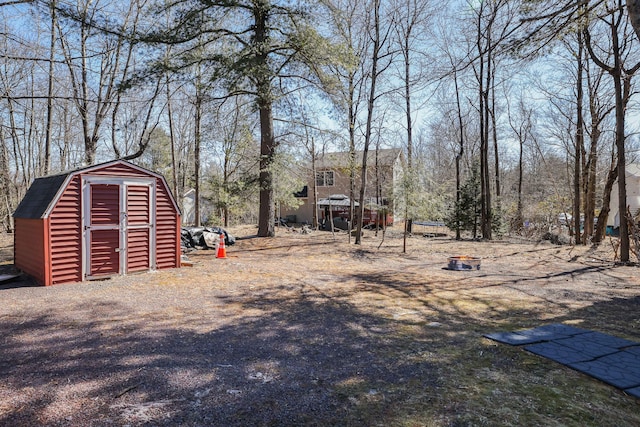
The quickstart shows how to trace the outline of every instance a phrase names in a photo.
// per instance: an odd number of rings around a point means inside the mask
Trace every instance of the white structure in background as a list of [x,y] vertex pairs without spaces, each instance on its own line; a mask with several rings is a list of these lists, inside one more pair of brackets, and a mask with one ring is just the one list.
[[[626,166],[626,182],[627,198],[626,203],[630,210],[631,214],[636,217],[640,209],[640,164],[630,164]],[[615,228],[619,227],[621,217],[618,208],[618,184],[616,180],[613,186],[611,193],[610,207],[610,211],[607,222],[607,226],[611,226]]]
[[191,189],[184,193],[183,198],[182,225],[193,225],[195,221],[195,189]]

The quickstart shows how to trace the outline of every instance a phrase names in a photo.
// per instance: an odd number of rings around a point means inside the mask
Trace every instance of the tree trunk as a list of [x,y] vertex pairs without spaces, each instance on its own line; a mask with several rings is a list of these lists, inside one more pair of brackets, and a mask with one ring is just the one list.
[[523,225],[523,218],[524,220],[522,198],[523,180],[524,165],[523,161],[524,141],[524,136],[520,136],[519,141],[519,149],[518,172],[518,179],[517,202],[517,208],[515,221],[517,225],[517,229],[521,232]]
[[593,238],[594,228],[594,221],[596,198],[596,167],[598,155],[597,154],[597,147],[601,130],[592,127],[589,153],[587,159],[586,166],[585,181],[584,185],[585,189],[584,196],[584,213],[585,217],[584,224],[584,242],[586,243],[589,238]]
[[611,192],[618,175],[618,166],[617,163],[612,166],[608,174],[603,192],[602,207],[598,216],[598,220],[592,241],[595,244],[599,244],[605,236],[606,226],[610,209],[610,204]]
[[574,235],[576,244],[581,244],[580,218],[581,198],[581,161],[584,144],[584,129],[583,106],[583,50],[584,46],[582,38],[582,32],[578,31],[577,73],[576,84],[576,115],[577,113],[574,162],[574,189],[573,218]]
[[166,79],[167,112],[169,131],[170,143],[172,174],[172,186],[173,194],[177,201],[183,199],[178,193],[177,163],[176,158],[176,151],[175,147],[176,143],[175,138],[175,133],[173,121],[173,115],[171,99],[171,89],[169,76],[167,74]]
[[369,148],[371,141],[373,115],[374,111],[376,94],[376,84],[378,76],[378,64],[381,45],[380,32],[380,0],[374,0],[374,23],[373,48],[371,61],[371,78],[370,89],[368,99],[368,105],[367,118],[363,151],[361,174],[361,184],[360,191],[357,228],[355,240],[355,244],[361,244],[361,236],[362,232],[365,203],[365,195],[367,183],[367,160]]
[[272,105],[273,100],[271,83],[272,74],[268,60],[268,44],[269,34],[268,19],[271,6],[268,2],[253,2],[255,46],[257,46],[257,51],[254,58],[257,64],[255,77],[257,96],[257,105],[259,112],[261,139],[260,149],[259,198],[260,203],[259,210],[258,237],[272,237],[276,234],[274,228],[275,218],[275,202],[272,171],[271,169],[276,151],[277,145],[274,135]]
[[627,11],[629,15],[630,21],[633,27],[637,37],[640,39],[640,0],[626,0]]
[[[412,159],[413,155],[412,125],[411,106],[411,87],[410,46],[410,33],[410,26],[404,40],[402,48],[404,57],[404,64],[405,72],[404,76],[405,96],[407,136],[407,173],[411,181],[413,177]],[[412,195],[410,194],[411,182],[405,183],[405,223],[403,237],[403,253],[406,253],[407,242],[407,238],[411,231],[411,220],[409,216],[410,211],[409,206],[412,200]],[[385,216],[385,228],[386,226],[386,214]]]
[[55,69],[54,65],[55,55],[55,34],[57,25],[56,22],[57,18],[56,11],[56,1],[53,0],[50,7],[51,19],[50,50],[49,63],[48,85],[47,108],[47,116],[45,142],[45,147],[43,171],[45,175],[48,175],[50,170],[51,149],[53,114],[54,77],[54,73]]
[[273,134],[273,121],[271,100],[258,100],[261,131],[261,146],[260,169],[259,181],[260,183],[259,197],[260,201],[259,213],[258,236],[263,237],[273,237],[275,234],[274,226],[275,220],[275,213],[273,179],[271,167],[277,146]]
[[316,155],[315,140],[312,136],[311,141],[311,159],[312,193],[313,206],[312,223],[312,227],[317,230],[319,226],[318,215],[318,195],[316,181],[316,176],[317,172],[316,167]]
[[[461,189],[460,164],[464,151],[464,131],[462,114],[459,89],[457,76],[457,72],[454,67],[454,81],[456,96],[456,103],[458,120],[459,130],[459,151],[456,156],[455,160],[456,168],[456,206],[460,206],[461,196]],[[456,240],[461,240],[461,226],[459,221],[457,221],[455,230],[456,234],[455,236]]]
[[[495,191],[497,212],[500,213],[501,209],[501,187],[499,163],[499,153],[497,129],[497,124],[495,106],[495,62],[492,68],[494,70],[491,74],[490,79],[491,99],[490,112],[492,132],[492,137],[494,149],[494,157]],[[495,58],[491,58],[492,63]]]
[[349,188],[350,196],[349,216],[350,220],[348,228],[348,242],[351,243],[351,237],[353,226],[356,220],[355,197],[356,163],[355,130],[356,115],[355,108],[355,75],[353,71],[349,75],[349,100],[348,98],[349,106],[348,116],[349,124]]
[[620,261],[624,263],[629,262],[630,250],[629,233],[627,221],[625,220],[627,208],[626,201],[626,165],[625,142],[625,105],[623,93],[622,69],[617,28],[612,27],[612,39],[615,64],[613,73],[615,93],[615,112],[616,120],[615,137],[618,159],[618,195],[619,199],[618,206],[620,221],[619,235],[620,239]]
[[480,184],[481,188],[480,207],[481,220],[480,227],[484,239],[491,239],[492,230],[491,227],[491,207],[489,161],[489,127],[488,84],[485,87],[485,78],[488,83],[491,70],[490,67],[490,40],[487,38],[486,47],[482,44],[483,36],[489,38],[490,32],[490,28],[482,28],[483,13],[485,5],[482,1],[477,18],[476,39],[476,45],[478,53],[479,67],[477,78],[478,85],[480,130]]
[[194,188],[195,192],[194,207],[194,226],[201,226],[200,188],[200,157],[201,135],[201,118],[202,102],[200,90],[200,79],[198,74],[196,85],[195,105],[194,130]]

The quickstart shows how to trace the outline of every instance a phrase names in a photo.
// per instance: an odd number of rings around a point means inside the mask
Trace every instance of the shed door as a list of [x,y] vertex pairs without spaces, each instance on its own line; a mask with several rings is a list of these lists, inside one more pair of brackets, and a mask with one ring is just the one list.
[[138,271],[147,271],[155,267],[155,233],[153,232],[155,223],[155,180],[147,178],[129,178],[83,177],[84,222],[85,226],[83,274],[84,278],[89,279]]
[[127,272],[142,271],[150,270],[150,256],[152,251],[150,245],[151,237],[151,217],[150,206],[151,190],[149,186],[127,186],[127,225],[126,229],[127,247]]
[[90,206],[88,235],[89,239],[89,276],[98,276],[111,275],[120,273],[120,226],[121,222],[120,203],[120,186],[116,184],[91,184],[90,189]]

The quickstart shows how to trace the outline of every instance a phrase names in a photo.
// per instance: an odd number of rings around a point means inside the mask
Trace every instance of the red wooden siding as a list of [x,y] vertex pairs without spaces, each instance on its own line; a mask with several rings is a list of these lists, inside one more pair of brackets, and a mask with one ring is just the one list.
[[[127,232],[127,272],[144,271],[149,270],[150,266],[150,228],[130,228]],[[127,191],[127,213],[128,225],[131,227],[150,224],[150,186],[128,186]]]
[[150,256],[149,240],[150,236],[148,227],[143,229],[129,229],[127,235],[127,268],[128,272],[145,271],[149,270]]
[[80,181],[79,177],[74,177],[69,183],[61,197],[54,207],[50,216],[50,223],[51,246],[50,259],[52,284],[78,281],[82,281],[82,257],[81,253],[82,243],[81,210]]
[[47,276],[45,256],[45,233],[48,233],[44,226],[44,221],[40,219],[35,219],[15,218],[14,229],[14,250],[15,266],[19,269],[33,277],[41,284],[47,285],[51,284],[46,281]]
[[129,186],[127,190],[127,203],[128,221],[129,225],[146,224],[150,223],[149,212],[150,214],[150,203],[149,186]]
[[119,273],[119,258],[120,254],[114,249],[119,247],[119,229],[111,230],[93,230],[91,233],[91,258],[90,263],[91,267],[90,276],[112,275]]
[[179,217],[174,207],[167,188],[163,185],[163,181],[158,178],[157,183],[156,206],[156,256],[157,268],[171,268],[180,266],[179,254]]
[[91,229],[90,268],[90,275],[95,276],[119,273],[120,239],[119,241],[120,207],[120,186],[107,184],[90,184],[90,191],[91,196],[90,207],[90,226],[111,226],[111,229]]
[[125,164],[116,164],[94,170],[89,173],[92,175],[126,177],[141,177],[139,176],[151,177],[151,175],[142,170],[137,169]]
[[120,217],[119,200],[119,185],[97,184],[91,184],[91,225],[115,225],[119,224]]

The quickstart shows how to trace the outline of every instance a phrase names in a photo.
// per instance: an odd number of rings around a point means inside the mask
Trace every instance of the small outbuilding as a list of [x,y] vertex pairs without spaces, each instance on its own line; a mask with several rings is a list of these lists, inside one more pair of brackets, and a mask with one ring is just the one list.
[[117,160],[60,174],[38,178],[33,182],[14,214],[14,261],[17,268],[35,278],[40,284],[48,285],[89,280],[159,269],[180,267],[180,211],[163,176],[123,160]]
[[[640,214],[640,163],[626,164],[626,203],[633,217],[637,219]],[[611,190],[610,203],[610,210],[607,223],[607,228],[611,230],[619,228],[621,219],[619,208],[618,182],[617,178]],[[626,216],[622,215],[623,219]]]

